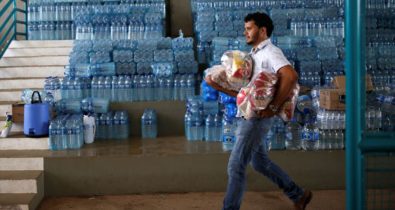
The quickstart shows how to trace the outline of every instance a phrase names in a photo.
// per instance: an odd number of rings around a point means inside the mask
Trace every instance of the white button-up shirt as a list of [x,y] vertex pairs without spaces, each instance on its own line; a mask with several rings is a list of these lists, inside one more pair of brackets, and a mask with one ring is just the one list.
[[[291,65],[290,63],[284,55],[281,49],[271,43],[270,39],[261,42],[257,47],[252,49],[250,53],[251,56],[253,60],[253,74],[252,79],[262,71],[266,71],[270,72],[275,73],[281,68],[287,65]],[[236,117],[241,117],[241,113],[238,109]]]
[[290,65],[290,63],[284,55],[281,49],[271,43],[270,38],[266,40],[261,42],[257,47],[252,49],[250,53],[250,54],[253,59],[253,76],[252,78],[258,74],[262,71],[267,71],[275,73],[281,68],[287,65]]

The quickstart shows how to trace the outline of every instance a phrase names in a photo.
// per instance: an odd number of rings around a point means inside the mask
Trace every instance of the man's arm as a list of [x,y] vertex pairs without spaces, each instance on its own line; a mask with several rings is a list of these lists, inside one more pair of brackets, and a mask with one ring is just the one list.
[[[283,105],[291,93],[298,79],[298,76],[296,72],[291,65],[286,65],[278,70],[277,74],[278,78],[277,86],[276,87],[277,89],[276,94],[271,102],[268,106],[272,105],[278,109],[282,105]],[[271,109],[267,108],[266,109],[259,112],[257,113],[262,117],[271,117],[275,115],[277,113],[274,113]]]
[[218,85],[218,84],[211,80],[211,77],[206,77],[205,80],[207,83],[209,85],[218,91],[225,93],[233,97],[237,97],[238,92],[231,90],[226,89]]

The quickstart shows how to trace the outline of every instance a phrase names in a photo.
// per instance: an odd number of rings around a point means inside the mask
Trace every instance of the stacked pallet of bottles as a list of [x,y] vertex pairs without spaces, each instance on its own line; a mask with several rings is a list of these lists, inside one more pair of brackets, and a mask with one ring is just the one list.
[[[117,39],[121,37],[111,37],[111,34],[116,34],[128,36],[132,36],[136,33],[159,33],[164,36],[166,8],[165,0],[154,0],[150,1],[142,0],[136,0],[132,1],[126,0],[117,0],[113,1],[97,0],[93,1],[83,0],[58,0],[54,1],[46,0],[31,0],[28,6],[28,31],[30,40],[51,40],[86,39],[88,35],[93,39],[103,39],[108,38]],[[122,13],[122,15],[113,16],[116,13]]]

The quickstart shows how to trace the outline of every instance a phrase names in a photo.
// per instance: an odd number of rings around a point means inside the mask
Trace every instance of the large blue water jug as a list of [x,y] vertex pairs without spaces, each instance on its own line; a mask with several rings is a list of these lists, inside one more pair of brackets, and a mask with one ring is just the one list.
[[[41,97],[38,91],[34,91],[32,94],[32,100],[31,104],[25,104],[24,107],[24,135],[30,137],[41,137],[48,136],[49,132],[49,120],[50,122],[49,104],[47,103],[42,103]],[[37,101],[33,95],[38,94],[38,99]]]

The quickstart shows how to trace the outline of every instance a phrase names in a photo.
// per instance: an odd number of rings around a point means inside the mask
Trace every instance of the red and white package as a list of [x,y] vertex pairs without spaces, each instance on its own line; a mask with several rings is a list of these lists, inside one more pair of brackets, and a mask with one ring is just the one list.
[[252,87],[250,101],[252,103],[254,110],[264,110],[272,100],[275,94],[276,88],[275,89],[275,85],[277,82],[277,78],[276,74],[264,71],[263,71],[256,75],[250,84]]
[[238,90],[243,87],[247,85],[249,83],[252,73],[252,59],[248,53],[246,52],[241,51],[237,50],[229,50],[231,51],[226,51],[221,58],[221,62],[223,66],[225,66],[227,76],[229,84],[231,84],[234,88],[238,88]]
[[279,112],[277,115],[284,121],[290,121],[292,118],[294,114],[295,107],[297,102],[297,99],[299,94],[300,88],[299,84],[296,84],[293,89],[289,97],[281,107],[280,106]]
[[244,118],[248,119],[254,116],[255,116],[255,112],[251,103],[249,99],[251,95],[250,96],[251,87],[243,87],[239,92],[237,96],[236,101],[238,108]]
[[229,83],[228,80],[226,73],[225,66],[221,65],[215,65],[210,68],[206,69],[204,73],[205,75],[205,79],[206,77],[210,77],[210,79],[218,85],[226,89],[230,90],[239,91],[239,88],[236,87]]

